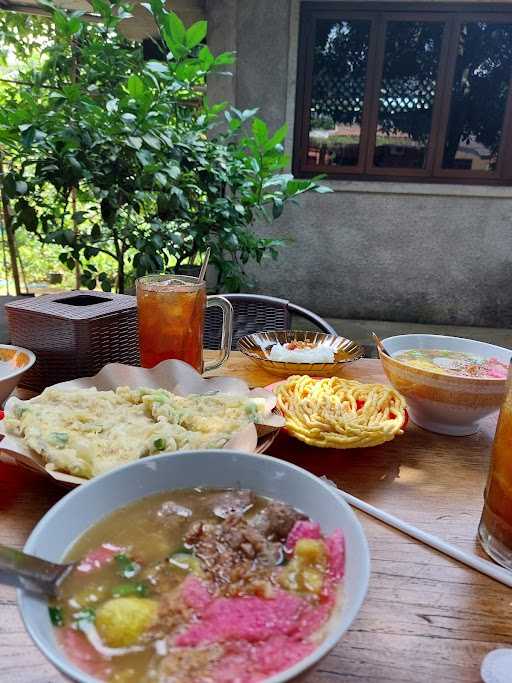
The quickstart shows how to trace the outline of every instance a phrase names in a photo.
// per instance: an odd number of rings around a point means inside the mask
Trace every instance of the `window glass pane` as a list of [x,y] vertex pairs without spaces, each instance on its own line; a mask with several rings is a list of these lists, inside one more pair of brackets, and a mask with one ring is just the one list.
[[493,171],[496,166],[511,72],[512,62],[512,23],[489,23],[480,21],[466,24],[461,27],[458,53],[452,90],[451,106],[443,159],[443,168]]
[[439,22],[409,21],[388,21],[386,28],[386,38],[382,80],[380,85],[378,119],[375,145],[374,164],[379,167],[424,168],[426,164],[426,158],[432,120],[432,115],[443,30],[444,25]]
[[315,35],[308,154],[308,165],[319,165],[355,166],[358,162],[369,42],[370,21],[364,20],[337,21],[321,20],[317,22]]

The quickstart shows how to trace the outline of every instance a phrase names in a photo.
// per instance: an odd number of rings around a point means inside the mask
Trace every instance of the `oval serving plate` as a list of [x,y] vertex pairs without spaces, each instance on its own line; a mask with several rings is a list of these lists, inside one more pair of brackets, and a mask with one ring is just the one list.
[[[167,359],[152,369],[147,369],[119,364],[108,364],[95,377],[82,378],[52,386],[60,387],[77,388],[95,387],[100,390],[114,389],[119,386],[164,388],[182,396],[197,394],[222,392],[235,395],[239,394],[265,398],[272,412],[268,413],[261,424],[249,425],[233,435],[231,439],[225,447],[230,450],[237,449],[261,454],[265,453],[278,434],[283,421],[278,411],[274,411],[275,401],[264,389],[250,389],[244,381],[233,377],[222,377],[204,378],[192,368],[181,361]],[[46,463],[43,457],[26,446],[20,438],[6,433],[4,423],[0,421],[0,455],[0,460],[21,465],[51,477],[63,486],[75,486],[90,481],[81,477],[56,470]],[[11,398],[4,408],[7,415],[19,399]]]
[[[312,331],[293,330],[289,331],[271,331],[254,333],[240,338],[237,347],[244,355],[269,372],[277,375],[286,376],[297,374],[312,374],[323,377],[334,374],[345,364],[356,361],[364,356],[363,348],[355,342],[341,336]],[[270,349],[276,343],[284,344],[294,341],[302,341],[329,348],[333,350],[335,355],[335,363],[296,363],[285,361],[275,361],[268,358],[265,351]]]

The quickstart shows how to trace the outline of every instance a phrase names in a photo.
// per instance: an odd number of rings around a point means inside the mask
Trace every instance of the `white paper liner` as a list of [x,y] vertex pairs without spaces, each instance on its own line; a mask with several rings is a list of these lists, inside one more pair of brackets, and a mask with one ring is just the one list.
[[[106,365],[97,375],[56,384],[52,387],[75,389],[95,387],[99,390],[114,390],[122,385],[134,389],[142,387],[151,388],[162,388],[180,396],[218,392],[225,394],[265,398],[267,411],[262,423],[257,425],[251,424],[234,434],[224,447],[225,449],[257,452],[258,439],[278,430],[284,423],[284,418],[272,412],[276,404],[276,398],[272,393],[263,389],[250,389],[243,380],[232,377],[204,378],[189,365],[179,360],[166,360],[151,369],[147,369],[116,363]],[[25,445],[22,439],[11,434],[6,434],[4,421],[0,421],[0,434],[5,435],[0,445],[1,458],[8,462],[14,461],[18,464],[49,475],[59,481],[69,485],[83,484],[87,479],[54,470],[44,462],[44,458]],[[12,395],[5,404],[4,410],[6,417],[12,412],[15,405],[33,400],[23,401]]]

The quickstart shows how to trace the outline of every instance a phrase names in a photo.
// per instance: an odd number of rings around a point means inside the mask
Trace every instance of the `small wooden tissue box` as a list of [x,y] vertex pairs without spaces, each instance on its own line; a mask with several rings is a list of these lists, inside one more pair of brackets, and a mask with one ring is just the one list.
[[136,299],[132,296],[93,291],[72,291],[63,293],[47,295],[16,301],[5,305],[11,343],[30,349],[36,354],[36,364],[23,376],[20,386],[39,392],[52,384],[95,374],[107,363],[116,362],[139,366]]

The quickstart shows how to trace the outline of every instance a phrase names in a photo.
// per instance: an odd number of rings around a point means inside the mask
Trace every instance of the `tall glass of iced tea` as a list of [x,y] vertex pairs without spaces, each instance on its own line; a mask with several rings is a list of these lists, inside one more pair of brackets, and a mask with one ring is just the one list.
[[[227,358],[231,348],[233,311],[230,303],[221,296],[206,296],[206,283],[190,276],[165,275],[148,275],[137,280],[136,286],[141,363],[143,367],[150,368],[167,359],[179,359],[191,365],[199,372],[219,367]],[[220,359],[203,368],[203,339],[205,307],[220,306],[223,314],[223,327]]]
[[486,487],[484,507],[479,527],[478,533],[481,544],[490,557],[503,566],[512,570],[512,364],[509,368],[506,396],[501,408],[493,446],[490,469]]

